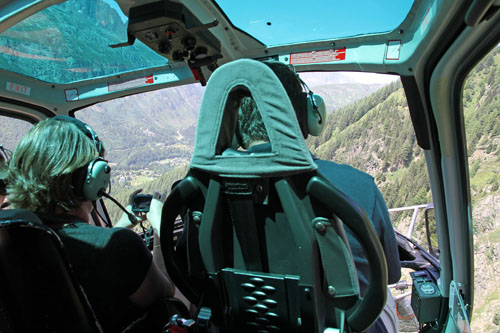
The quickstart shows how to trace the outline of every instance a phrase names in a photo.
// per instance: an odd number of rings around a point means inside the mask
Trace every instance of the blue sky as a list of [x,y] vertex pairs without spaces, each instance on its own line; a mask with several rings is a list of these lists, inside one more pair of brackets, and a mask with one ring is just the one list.
[[236,1],[232,0],[215,0],[226,13],[234,25],[246,31],[267,45],[275,45],[292,42],[318,40],[351,36],[368,33],[389,31],[394,29],[403,21],[410,9],[413,1],[407,0],[311,0],[307,1],[273,0]]
[[[255,0],[251,1],[215,0],[236,26],[249,33],[267,45],[277,45],[292,42],[328,39],[352,36],[360,34],[383,32],[393,30],[403,21],[413,4],[413,0],[303,0],[299,1],[293,0]],[[124,23],[127,19],[114,0],[103,0],[117,10]]]
[[[403,21],[411,7],[413,1],[405,0],[356,0],[355,5],[353,0],[336,1],[330,0],[311,0],[309,8],[304,8],[303,2],[286,0],[255,0],[251,2],[228,0],[215,0],[238,27],[246,30],[270,45],[282,43],[285,39],[311,40],[344,36],[350,36],[361,33],[392,30]],[[399,78],[398,76],[370,73],[342,72],[347,76],[359,83],[378,83],[387,84]],[[117,11],[124,22],[128,19],[114,0],[103,0]],[[290,18],[290,12],[300,15],[296,18]],[[271,22],[270,27],[266,22]]]

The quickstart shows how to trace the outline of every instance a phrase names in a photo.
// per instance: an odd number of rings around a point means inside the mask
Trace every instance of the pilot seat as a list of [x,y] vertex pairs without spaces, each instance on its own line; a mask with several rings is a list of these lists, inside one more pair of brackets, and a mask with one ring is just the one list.
[[[318,172],[304,141],[287,93],[271,69],[259,61],[244,59],[225,64],[215,71],[208,82],[199,114],[195,147],[188,174],[170,193],[162,211],[161,244],[167,270],[180,291],[198,308],[197,326],[198,332],[341,332],[364,331],[377,319],[386,302],[387,269],[382,248],[367,216],[359,206],[329,182]],[[270,152],[251,153],[234,151],[232,144],[236,128],[240,99],[245,96],[252,96],[260,110],[271,144]],[[372,280],[364,298],[360,298],[356,271],[342,225],[347,225],[359,238],[369,258]],[[175,244],[173,239],[174,223],[179,215],[184,219],[183,236]]]
[[0,210],[0,332],[68,332],[89,333],[102,332],[98,322],[89,304],[84,292],[75,277],[59,236],[51,229],[43,224],[35,214],[28,210]]

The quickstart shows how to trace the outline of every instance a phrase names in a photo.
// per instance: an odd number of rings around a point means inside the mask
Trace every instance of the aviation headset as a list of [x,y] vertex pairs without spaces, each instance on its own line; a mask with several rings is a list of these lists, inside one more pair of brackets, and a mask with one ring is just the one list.
[[83,122],[75,118],[67,116],[56,116],[51,118],[57,121],[63,121],[72,123],[77,126],[80,131],[93,141],[98,152],[99,156],[95,158],[88,164],[76,170],[73,175],[72,183],[76,194],[89,201],[94,201],[98,199],[102,196],[101,192],[105,192],[109,187],[110,183],[111,169],[107,162],[103,157],[104,151],[102,143],[92,128]]
[[301,93],[305,95],[307,106],[306,113],[307,117],[306,121],[307,125],[307,133],[313,136],[319,136],[324,128],[326,117],[326,107],[323,98],[319,95],[313,93],[309,88],[305,82],[296,74],[297,78],[303,88],[306,92]]
[[[320,136],[326,122],[326,107],[323,98],[319,95],[313,93],[306,84],[299,76],[295,69],[292,65],[288,65],[287,67],[293,74],[302,90],[301,96],[299,101],[300,105],[297,105],[292,101],[294,108],[298,108],[296,112],[302,132],[305,138],[309,134],[313,136]],[[284,83],[289,80],[284,78],[282,74],[276,71],[277,68],[273,66],[273,62],[263,62],[273,70],[282,83],[288,94],[288,91],[286,85],[291,83]],[[294,98],[289,95],[292,100]]]

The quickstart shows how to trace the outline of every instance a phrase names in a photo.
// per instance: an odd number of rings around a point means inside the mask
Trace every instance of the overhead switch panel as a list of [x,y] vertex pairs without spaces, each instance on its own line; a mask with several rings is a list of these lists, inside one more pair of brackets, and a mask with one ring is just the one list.
[[162,1],[131,8],[129,14],[128,32],[129,38],[129,42],[117,45],[113,47],[126,46],[122,44],[131,44],[136,38],[161,55],[165,57],[170,61],[188,61],[191,67],[198,67],[209,65],[214,65],[217,59],[221,57],[220,52],[221,47],[219,42],[209,30],[218,24],[216,20],[209,22],[202,23],[182,4],[170,1]]

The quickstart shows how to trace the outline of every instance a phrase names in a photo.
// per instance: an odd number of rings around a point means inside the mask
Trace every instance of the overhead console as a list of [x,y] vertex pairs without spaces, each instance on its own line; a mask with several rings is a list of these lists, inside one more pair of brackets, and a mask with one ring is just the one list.
[[222,57],[221,52],[221,44],[208,29],[218,25],[218,20],[201,23],[183,4],[165,0],[130,8],[128,28],[128,42],[112,45],[113,48],[131,45],[138,39],[159,54],[165,57],[171,62],[182,61],[187,61],[197,79],[204,85],[206,81],[201,70],[205,65],[208,70],[213,71],[217,66],[217,60]]

